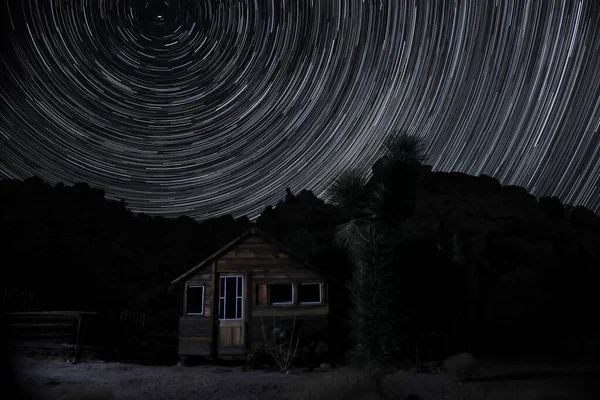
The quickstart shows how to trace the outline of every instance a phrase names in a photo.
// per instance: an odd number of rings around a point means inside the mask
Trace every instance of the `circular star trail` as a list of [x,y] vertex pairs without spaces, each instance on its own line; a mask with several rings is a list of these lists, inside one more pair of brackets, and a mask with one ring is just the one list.
[[600,4],[597,0],[551,1],[252,0],[1,0],[4,35],[0,55],[0,176],[21,179],[35,174],[52,183],[83,181],[106,190],[108,197],[125,200],[132,210],[167,216],[188,215],[199,220],[225,214],[257,216],[264,206],[279,201],[288,185],[292,190],[311,189],[320,197],[335,174],[350,167],[367,171],[379,155],[383,140],[396,130],[415,134],[424,139],[433,169],[492,175],[503,183],[524,186],[537,196],[558,196],[566,203],[583,205],[600,212]]

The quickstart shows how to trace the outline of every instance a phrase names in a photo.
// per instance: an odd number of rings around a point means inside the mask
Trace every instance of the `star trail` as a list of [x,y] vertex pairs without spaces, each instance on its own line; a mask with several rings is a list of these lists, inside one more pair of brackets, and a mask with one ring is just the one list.
[[0,177],[22,179],[36,174],[51,183],[83,181],[106,190],[108,198],[123,199],[133,211],[166,216],[188,215],[199,220],[226,214],[257,216],[265,206],[281,200],[288,186],[294,191],[309,189],[321,197],[334,176],[347,168],[359,168],[366,172],[380,155],[383,140],[397,130],[423,137],[433,170],[492,175],[505,184],[524,186],[537,196],[558,196],[564,202],[600,211],[600,3],[596,0],[566,1],[276,0],[0,0],[3,35],[0,56]]

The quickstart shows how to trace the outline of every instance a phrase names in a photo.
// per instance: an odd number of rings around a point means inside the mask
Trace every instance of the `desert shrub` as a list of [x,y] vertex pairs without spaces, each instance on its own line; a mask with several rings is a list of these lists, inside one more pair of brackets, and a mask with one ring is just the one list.
[[294,317],[291,327],[287,328],[283,325],[277,323],[274,317],[272,327],[266,327],[262,318],[261,319],[263,338],[263,350],[271,359],[275,368],[282,372],[288,371],[297,353],[300,340],[298,331],[296,328],[296,318]]
[[470,353],[460,353],[447,358],[444,362],[444,366],[448,373],[452,377],[460,382],[465,381],[472,377],[476,370],[476,361],[474,356]]

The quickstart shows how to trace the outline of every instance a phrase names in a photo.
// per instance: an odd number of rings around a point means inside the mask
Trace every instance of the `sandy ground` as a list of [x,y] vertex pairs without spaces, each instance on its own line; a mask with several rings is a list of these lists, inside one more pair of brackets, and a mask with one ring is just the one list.
[[[15,359],[15,370],[19,384],[26,389],[32,399],[119,399],[170,400],[199,399],[206,400],[229,399],[233,400],[250,399],[334,399],[331,393],[319,395],[321,389],[335,380],[340,370],[305,372],[299,369],[287,374],[265,371],[242,371],[240,366],[150,366],[92,361],[75,364],[56,359],[47,360],[23,356]],[[398,371],[384,377],[383,387],[392,399],[403,399],[409,393],[419,393],[423,399],[480,400],[516,399],[547,400],[560,399],[585,400],[600,399],[600,367],[537,365],[488,365],[483,364],[473,381],[462,386],[454,381],[444,372],[421,374],[409,371]],[[78,396],[80,392],[97,393],[98,397]]]

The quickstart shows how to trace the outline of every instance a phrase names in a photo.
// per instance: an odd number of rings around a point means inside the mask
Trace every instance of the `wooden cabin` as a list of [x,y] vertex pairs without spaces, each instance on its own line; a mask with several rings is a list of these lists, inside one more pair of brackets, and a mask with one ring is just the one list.
[[252,227],[238,237],[184,274],[171,282],[170,288],[180,290],[182,306],[179,325],[179,339],[178,352],[181,359],[193,356],[204,356],[212,359],[223,358],[243,358],[263,345],[263,329],[276,323],[289,323],[293,320],[300,333],[301,343],[314,342],[326,335],[329,310],[328,299],[328,279],[315,268],[293,254],[284,246],[256,227]]

